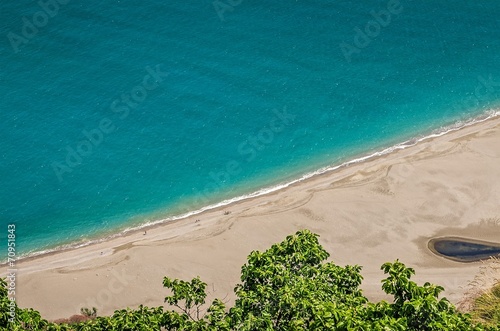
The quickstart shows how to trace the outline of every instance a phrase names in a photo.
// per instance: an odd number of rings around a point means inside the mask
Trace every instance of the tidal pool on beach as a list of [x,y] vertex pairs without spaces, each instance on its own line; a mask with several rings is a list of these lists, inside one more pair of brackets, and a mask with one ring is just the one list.
[[435,238],[430,240],[428,244],[429,249],[434,253],[438,255],[454,261],[463,262],[474,262],[500,256],[500,243],[498,243],[483,241],[466,238],[452,237],[445,237],[441,238]]

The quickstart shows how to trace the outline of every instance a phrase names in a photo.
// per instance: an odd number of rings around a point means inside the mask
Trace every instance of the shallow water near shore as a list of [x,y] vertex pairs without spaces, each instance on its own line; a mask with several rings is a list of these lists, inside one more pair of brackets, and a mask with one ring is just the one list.
[[[2,147],[0,206],[0,227],[16,223],[18,253],[26,254],[76,242],[82,243],[120,230],[185,214],[226,200],[258,192],[263,188],[275,188],[308,174],[389,148],[399,143],[441,131],[453,123],[483,116],[499,105],[500,95],[500,44],[498,40],[500,2],[454,4],[452,10],[444,0],[423,5],[414,1],[402,2],[402,10],[348,61],[340,46],[343,42],[355,46],[356,27],[363,29],[374,18],[369,12],[386,10],[388,2],[378,1],[356,4],[310,2],[284,5],[277,2],[258,4],[243,2],[220,17],[211,3],[188,1],[172,4],[155,1],[139,4],[126,1],[107,3],[91,1],[82,6],[70,1],[16,53],[6,37],[1,47],[4,67],[0,73],[0,127]],[[31,19],[40,9],[36,3],[22,0],[3,5],[1,34],[22,33],[23,16]],[[139,85],[149,87],[144,95]]]

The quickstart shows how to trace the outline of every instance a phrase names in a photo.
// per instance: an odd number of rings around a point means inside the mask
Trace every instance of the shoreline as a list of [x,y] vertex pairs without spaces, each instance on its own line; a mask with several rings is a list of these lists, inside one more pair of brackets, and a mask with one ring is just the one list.
[[[112,229],[108,229],[102,236],[98,234],[94,237],[82,242],[78,241],[24,254],[18,256],[18,262],[28,260],[34,259],[40,256],[55,254],[59,252],[69,251],[90,246],[143,231],[168,224],[172,224],[178,221],[182,221],[209,211],[217,211],[246,200],[257,198],[271,194],[311,179],[355,165],[374,160],[380,157],[394,153],[398,151],[413,147],[420,143],[427,141],[431,141],[436,138],[491,120],[500,118],[500,110],[489,110],[475,117],[462,121],[458,121],[434,130],[429,133],[418,136],[376,151],[370,154],[364,154],[344,162],[323,167],[313,171],[305,173],[298,178],[274,185],[265,187],[253,192],[231,198],[212,204],[181,214],[159,219],[130,227]],[[0,267],[7,266],[7,261],[0,261]]]
[[[193,216],[148,227],[146,236],[143,228],[97,243],[78,248],[68,249],[23,259],[17,262],[18,274],[17,302],[23,307],[31,307],[40,311],[45,318],[56,319],[78,313],[81,307],[97,307],[100,315],[108,315],[117,309],[140,305],[157,306],[163,304],[163,275],[188,280],[199,275],[210,290],[207,302],[216,297],[233,300],[232,289],[239,281],[240,268],[252,250],[264,250],[297,230],[306,228],[320,235],[320,242],[338,265],[361,265],[364,279],[362,288],[366,296],[373,300],[387,299],[380,289],[380,280],[385,277],[379,268],[383,263],[397,259],[416,270],[416,282],[427,281],[446,287],[445,297],[456,303],[461,299],[466,285],[479,271],[480,263],[463,263],[446,260],[435,255],[426,246],[430,238],[442,236],[458,236],[481,240],[498,239],[500,228],[500,208],[497,201],[500,184],[491,178],[500,178],[498,163],[500,156],[500,119],[497,112],[494,118],[422,140],[407,148],[402,148],[320,174],[292,183],[286,188],[209,210]],[[232,212],[225,216],[224,209]]]

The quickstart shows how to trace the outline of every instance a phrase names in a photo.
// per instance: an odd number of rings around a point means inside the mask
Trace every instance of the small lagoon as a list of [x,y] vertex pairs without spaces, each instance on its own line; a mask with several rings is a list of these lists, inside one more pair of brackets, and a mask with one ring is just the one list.
[[454,261],[463,262],[474,262],[488,259],[492,257],[500,257],[500,243],[488,242],[465,238],[451,237],[447,237],[445,238],[435,238],[430,240],[428,244],[429,249],[434,253],[438,255]]

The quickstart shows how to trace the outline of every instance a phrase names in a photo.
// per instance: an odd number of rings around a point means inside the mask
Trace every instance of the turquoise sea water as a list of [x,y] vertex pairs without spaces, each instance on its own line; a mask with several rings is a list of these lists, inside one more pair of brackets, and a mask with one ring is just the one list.
[[482,115],[500,104],[500,1],[487,1],[321,1],[177,1],[53,1],[46,15],[37,1],[2,1],[0,13],[0,140],[1,144],[0,237],[6,239],[8,224],[16,224],[18,252],[24,254],[78,241],[82,242],[127,228],[193,211],[205,206],[288,182],[316,169],[338,164],[441,129],[448,125]]

